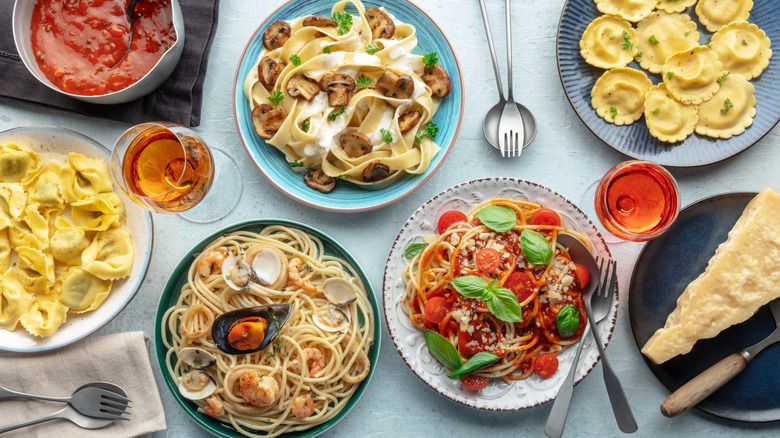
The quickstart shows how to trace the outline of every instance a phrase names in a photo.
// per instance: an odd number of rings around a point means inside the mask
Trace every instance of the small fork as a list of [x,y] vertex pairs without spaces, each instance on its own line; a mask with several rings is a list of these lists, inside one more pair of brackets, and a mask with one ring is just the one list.
[[522,116],[513,97],[513,84],[511,50],[512,45],[511,28],[511,17],[510,0],[506,0],[507,54],[508,86],[508,97],[500,118],[498,130],[498,140],[502,157],[519,157],[523,148],[523,143],[525,134]]
[[76,390],[71,397],[54,397],[34,395],[11,390],[0,386],[0,399],[11,398],[18,398],[35,399],[67,403],[80,413],[89,417],[116,420],[114,419],[129,420],[121,415],[127,413],[127,411],[130,400],[117,392],[88,384],[81,387]]

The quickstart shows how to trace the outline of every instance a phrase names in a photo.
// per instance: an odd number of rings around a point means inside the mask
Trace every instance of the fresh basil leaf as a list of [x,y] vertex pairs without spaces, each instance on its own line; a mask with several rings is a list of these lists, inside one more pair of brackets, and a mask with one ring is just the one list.
[[508,232],[513,229],[517,222],[517,217],[515,213],[511,208],[503,206],[488,206],[476,213],[476,215],[484,225],[493,230],[502,233]]
[[440,362],[446,367],[451,370],[457,370],[463,365],[463,361],[455,346],[447,339],[434,331],[426,329],[422,329],[426,344],[432,356]]
[[486,288],[488,285],[487,281],[477,276],[461,276],[453,279],[451,283],[458,293],[468,298],[482,298]]
[[487,300],[486,301],[488,309],[498,318],[503,321],[510,322],[522,322],[522,308],[516,296],[508,289],[500,287],[494,290],[491,299]]
[[570,304],[565,304],[560,309],[556,317],[556,321],[558,332],[561,338],[569,338],[575,335],[578,329],[580,321],[580,314],[577,306]]
[[412,258],[416,255],[423,251],[425,247],[425,243],[412,243],[406,248],[405,252],[405,256],[408,260]]
[[482,351],[473,356],[463,365],[453,372],[447,375],[449,378],[458,379],[466,376],[477,370],[489,366],[501,358],[499,356],[491,352]]
[[552,248],[549,242],[538,232],[531,230],[524,230],[521,234],[521,247],[527,261],[537,265],[546,265],[552,260],[553,254]]

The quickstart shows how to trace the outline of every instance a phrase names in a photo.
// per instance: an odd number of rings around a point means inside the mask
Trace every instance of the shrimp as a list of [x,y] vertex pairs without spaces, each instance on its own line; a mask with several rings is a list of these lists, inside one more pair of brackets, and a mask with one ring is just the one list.
[[243,398],[249,403],[254,406],[267,406],[275,402],[280,392],[279,384],[273,377],[267,376],[263,376],[257,372],[244,372],[240,378],[240,392]]
[[223,416],[225,412],[224,406],[222,402],[219,397],[213,395],[206,400],[207,405],[203,408],[206,413],[214,418],[219,418]]
[[308,347],[303,350],[304,356],[310,375],[314,377],[318,374],[324,370],[326,364],[324,355],[322,351],[318,348],[312,347]]
[[308,417],[312,415],[314,411],[314,402],[310,395],[307,394],[306,396],[299,396],[294,398],[292,402],[291,408],[291,412],[297,417],[301,419]]
[[310,292],[316,292],[317,288],[308,281],[300,278],[300,271],[303,267],[303,262],[299,257],[294,257],[289,263],[287,269],[288,273],[288,277],[294,284],[303,289]]
[[202,255],[197,265],[197,273],[204,277],[210,275],[216,270],[221,270],[222,264],[227,257],[227,254],[212,250]]

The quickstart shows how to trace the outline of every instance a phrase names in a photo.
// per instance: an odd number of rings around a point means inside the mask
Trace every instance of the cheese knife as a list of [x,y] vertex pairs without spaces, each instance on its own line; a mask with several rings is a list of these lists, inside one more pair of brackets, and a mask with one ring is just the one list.
[[780,298],[768,303],[776,324],[776,329],[766,338],[754,345],[728,356],[698,375],[671,394],[662,404],[660,409],[664,416],[671,418],[676,416],[695,406],[745,369],[755,356],[768,346],[780,340]]

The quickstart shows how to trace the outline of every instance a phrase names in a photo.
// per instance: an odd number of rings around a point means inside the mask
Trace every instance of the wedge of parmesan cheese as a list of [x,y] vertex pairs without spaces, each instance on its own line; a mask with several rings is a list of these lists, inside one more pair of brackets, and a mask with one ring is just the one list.
[[780,195],[767,188],[751,200],[728,235],[728,239],[718,247],[703,273],[689,284],[677,301],[677,306],[667,319],[664,327],[656,331],[640,351],[658,365],[676,356],[690,352],[697,340],[714,337],[727,328],[748,319],[762,306],[780,296],[780,199]]

